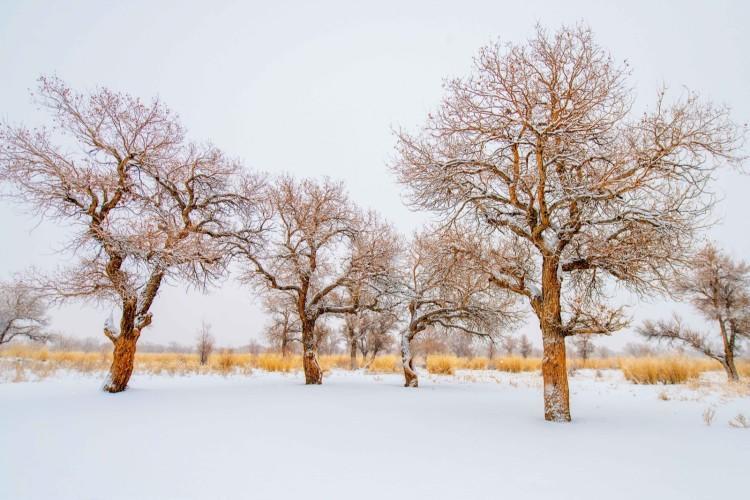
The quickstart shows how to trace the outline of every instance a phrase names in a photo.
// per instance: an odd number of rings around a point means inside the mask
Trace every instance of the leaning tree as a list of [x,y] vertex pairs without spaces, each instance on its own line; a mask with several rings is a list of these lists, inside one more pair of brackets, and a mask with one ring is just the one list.
[[[750,338],[750,265],[742,261],[736,261],[712,245],[709,245],[696,254],[689,272],[677,278],[676,289],[683,298],[689,301],[700,314],[707,320],[714,323],[717,328],[713,335],[685,326],[680,318],[676,316],[671,320],[663,321],[646,321],[637,329],[646,339],[686,345],[720,363],[725,370],[729,381],[739,380],[739,374],[735,364],[735,357],[742,341]],[[721,345],[716,346],[714,340],[718,336]]]
[[432,228],[415,234],[405,256],[400,275],[400,289],[397,295],[403,307],[404,326],[400,334],[402,363],[405,379],[405,387],[418,387],[418,376],[414,366],[412,343],[419,334],[428,330],[455,331],[490,339],[491,334],[503,326],[507,327],[515,317],[511,297],[491,286],[485,273],[476,269],[457,248],[463,237],[458,231],[437,231]]
[[73,255],[74,263],[51,276],[38,278],[35,285],[49,296],[59,300],[88,300],[113,304],[120,307],[119,326],[105,321],[104,334],[114,343],[113,359],[105,391],[119,392],[125,389],[132,373],[137,341],[142,332],[152,321],[151,308],[162,284],[172,279],[185,278],[200,286],[223,271],[223,257],[210,232],[219,230],[236,199],[233,183],[239,167],[211,146],[197,146],[186,142],[183,129],[174,115],[157,100],[147,103],[128,95],[101,88],[89,94],[76,93],[56,78],[40,78],[38,101],[52,116],[54,126],[32,129],[22,126],[4,125],[0,130],[0,177],[14,186],[9,194],[41,217],[69,224],[71,233],[68,249]]
[[[383,222],[373,213],[364,213],[351,202],[345,193],[342,184],[330,181],[298,180],[283,175],[266,189],[264,199],[263,244],[256,243],[254,231],[248,237],[244,228],[254,222],[254,212],[240,210],[236,229],[223,235],[230,253],[242,268],[241,278],[264,293],[276,294],[283,293],[293,302],[301,331],[303,362],[306,384],[322,384],[322,372],[317,359],[316,324],[325,317],[353,313],[361,309],[376,309],[384,293],[398,247],[398,239],[391,227]],[[367,294],[349,296],[344,288],[355,280],[365,284]],[[251,222],[244,222],[249,214]]]
[[628,70],[595,43],[589,28],[577,26],[550,34],[540,27],[528,43],[515,45],[490,44],[479,51],[472,76],[447,81],[445,98],[419,134],[398,133],[398,154],[393,166],[400,180],[409,189],[413,206],[443,214],[448,223],[460,220],[475,227],[496,243],[491,282],[496,286],[525,298],[538,318],[542,335],[545,419],[553,421],[570,421],[570,415],[564,337],[580,333],[609,333],[625,323],[605,307],[605,288],[611,278],[640,294],[663,288],[665,275],[681,263],[712,200],[706,190],[713,170],[722,163],[737,161],[744,131],[730,120],[728,108],[715,106],[692,93],[670,102],[661,91],[652,110],[639,115],[632,114],[633,92],[627,85]]

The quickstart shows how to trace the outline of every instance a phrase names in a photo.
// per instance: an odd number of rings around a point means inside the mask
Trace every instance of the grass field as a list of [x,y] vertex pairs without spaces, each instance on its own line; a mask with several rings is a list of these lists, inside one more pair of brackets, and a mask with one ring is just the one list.
[[[201,366],[197,354],[173,353],[137,353],[136,358],[136,373],[156,375],[229,374],[247,374],[255,370],[270,372],[294,372],[302,370],[302,360],[300,355],[282,356],[276,353],[252,354],[221,351],[211,355],[207,364]],[[68,371],[84,373],[105,372],[111,363],[111,352],[73,352],[55,351],[24,345],[18,345],[0,350],[0,380],[16,382],[45,379],[60,371]],[[698,377],[701,373],[722,370],[721,366],[713,360],[688,357],[611,357],[589,359],[584,362],[578,359],[569,359],[568,364],[570,371],[581,369],[604,370],[621,370],[627,380],[637,384],[671,384],[684,383]],[[493,359],[482,357],[463,358],[451,355],[429,355],[420,361],[429,374],[453,375],[460,370],[491,370],[514,373],[540,371],[541,359],[516,356],[497,357]],[[397,373],[401,371],[400,356],[390,354],[377,357],[366,366],[366,371],[373,373]],[[321,355],[319,361],[324,371],[329,372],[333,369],[349,369],[349,357],[345,355]],[[750,361],[739,361],[738,365],[741,375],[750,377]]]

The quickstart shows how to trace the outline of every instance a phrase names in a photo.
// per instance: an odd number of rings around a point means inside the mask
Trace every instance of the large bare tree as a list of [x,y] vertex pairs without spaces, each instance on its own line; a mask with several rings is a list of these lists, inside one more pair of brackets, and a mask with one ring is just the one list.
[[414,366],[412,343],[417,335],[428,330],[437,330],[457,331],[487,338],[515,317],[510,297],[491,286],[486,274],[475,269],[462,253],[457,251],[456,241],[462,237],[457,232],[437,231],[431,228],[414,235],[403,264],[400,295],[405,312],[405,325],[400,334],[402,362],[406,387],[418,387],[418,376]]
[[234,180],[239,167],[211,146],[197,146],[186,142],[183,129],[174,115],[158,100],[146,103],[134,97],[104,89],[85,94],[77,93],[56,78],[41,78],[37,100],[52,116],[54,126],[34,129],[5,125],[0,130],[0,176],[15,186],[10,194],[43,218],[70,224],[71,232],[68,248],[77,262],[36,283],[44,292],[58,300],[90,300],[117,304],[121,310],[119,326],[107,321],[103,330],[114,346],[114,356],[105,390],[117,393],[125,389],[132,373],[137,340],[152,320],[151,308],[162,284],[170,279],[185,278],[201,286],[223,271],[223,256],[209,233],[220,229],[234,202]]
[[737,161],[743,133],[730,118],[728,109],[701,100],[694,92],[670,102],[662,90],[650,111],[632,116],[633,93],[627,84],[629,70],[596,44],[588,27],[575,25],[550,34],[539,26],[535,36],[523,44],[492,44],[479,50],[472,75],[447,81],[445,98],[419,134],[400,133],[394,168],[401,182],[409,188],[412,205],[443,214],[449,223],[460,219],[484,232],[488,240],[498,239],[493,260],[492,283],[525,298],[538,318],[542,334],[545,419],[553,421],[570,421],[570,413],[564,337],[579,333],[609,333],[625,323],[604,307],[604,288],[610,277],[640,294],[662,288],[664,275],[682,262],[712,201],[706,190],[713,171],[720,163]]
[[[712,245],[708,245],[695,256],[690,272],[678,278],[676,286],[679,293],[695,307],[706,319],[715,323],[717,327],[716,335],[707,334],[685,326],[680,318],[676,317],[669,321],[645,321],[638,331],[647,338],[653,340],[684,344],[719,362],[725,370],[729,381],[739,380],[739,374],[735,364],[735,358],[741,340],[750,338],[750,265],[742,261],[736,261]],[[718,348],[711,339],[718,336],[721,342]]]
[[47,305],[42,296],[27,285],[19,281],[0,283],[0,345],[8,343],[14,339],[21,338],[39,342],[46,341],[50,336],[44,331],[48,323],[47,314]]
[[[241,227],[227,238],[231,252],[244,267],[242,277],[267,293],[285,293],[293,299],[301,330],[305,378],[307,384],[322,384],[322,372],[318,363],[315,330],[317,321],[325,316],[353,313],[360,309],[377,307],[381,293],[376,291],[387,285],[383,279],[389,276],[398,247],[398,239],[390,226],[382,222],[374,213],[360,211],[347,197],[341,184],[329,180],[317,181],[308,179],[296,180],[287,176],[281,176],[267,189],[265,199],[264,243],[260,245],[247,238]],[[343,292],[352,281],[365,282],[372,293],[350,296]]]

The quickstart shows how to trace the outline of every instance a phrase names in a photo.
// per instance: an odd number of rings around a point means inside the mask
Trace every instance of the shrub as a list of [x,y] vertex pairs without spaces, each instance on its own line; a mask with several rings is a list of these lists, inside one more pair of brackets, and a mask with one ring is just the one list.
[[268,353],[258,355],[255,359],[255,366],[260,369],[269,372],[289,372],[294,370],[298,370],[302,368],[302,360],[301,356],[288,356],[284,357],[279,354]]
[[492,360],[492,367],[500,371],[515,373],[522,372],[527,372],[539,370],[541,367],[541,360],[537,358],[526,358],[515,356],[498,358]]
[[395,373],[402,370],[402,365],[401,358],[395,355],[381,355],[383,356],[378,356],[369,364],[368,371],[375,373]]
[[459,363],[459,359],[455,356],[447,355],[428,355],[426,361],[426,366],[429,373],[434,374],[438,374],[453,375]]
[[487,370],[489,366],[489,359],[484,357],[475,357],[468,360],[464,365],[466,369],[473,370]]
[[702,370],[700,364],[687,359],[671,358],[634,358],[630,359],[624,359],[621,364],[622,370],[626,379],[637,384],[679,384],[698,377]]

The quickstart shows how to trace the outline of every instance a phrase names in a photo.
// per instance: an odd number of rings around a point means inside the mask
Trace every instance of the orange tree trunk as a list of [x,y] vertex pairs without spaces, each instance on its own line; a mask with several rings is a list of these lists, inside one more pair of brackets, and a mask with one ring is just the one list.
[[314,330],[314,322],[309,321],[305,321],[303,325],[302,339],[303,343],[303,365],[305,376],[305,383],[308,385],[318,385],[322,384],[322,371],[318,362],[317,355],[317,350],[315,344],[313,332]]
[[561,282],[558,273],[558,258],[545,258],[543,263],[542,282],[542,296],[534,299],[534,309],[539,319],[542,333],[543,349],[542,371],[544,387],[544,408],[545,420],[557,422],[567,422],[571,420],[569,396],[568,378],[566,364],[565,336],[563,335],[560,300],[561,294]]
[[413,358],[410,345],[412,338],[409,332],[402,332],[401,345],[402,363],[405,379],[404,387],[418,387],[418,378],[416,370],[414,369]]
[[114,342],[113,358],[107,382],[104,387],[105,391],[112,393],[122,392],[126,389],[134,368],[134,361],[138,336],[131,334],[127,336],[121,336]]

